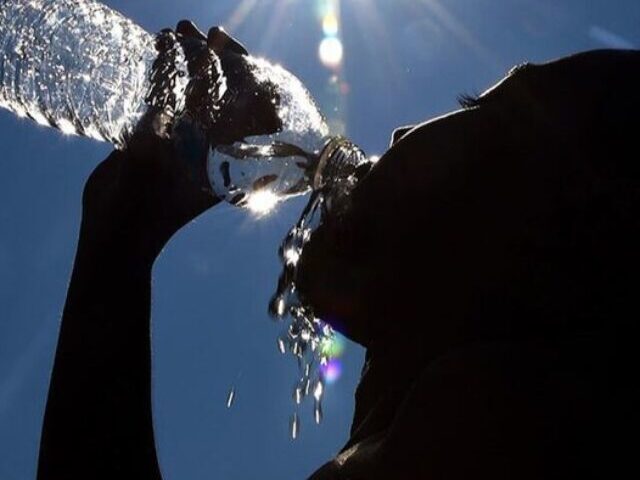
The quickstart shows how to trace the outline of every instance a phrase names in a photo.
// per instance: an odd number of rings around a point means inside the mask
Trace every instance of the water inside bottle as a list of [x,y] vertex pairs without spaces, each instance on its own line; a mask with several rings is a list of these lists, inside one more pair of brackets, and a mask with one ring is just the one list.
[[329,129],[313,99],[299,79],[280,66],[272,64],[265,60],[249,56],[246,60],[249,74],[253,76],[257,85],[263,85],[273,92],[272,104],[281,124],[278,131],[267,135],[249,136],[230,145],[216,145],[210,152],[208,164],[209,176],[214,192],[234,205],[254,207],[259,212],[267,206],[273,206],[280,200],[308,192],[311,187],[310,177],[315,167],[319,154],[329,139]]
[[149,86],[149,77],[156,54],[155,38],[120,14],[93,0],[3,0],[0,4],[0,106],[32,119],[42,125],[55,127],[67,134],[79,134],[121,146],[145,111],[145,94]]

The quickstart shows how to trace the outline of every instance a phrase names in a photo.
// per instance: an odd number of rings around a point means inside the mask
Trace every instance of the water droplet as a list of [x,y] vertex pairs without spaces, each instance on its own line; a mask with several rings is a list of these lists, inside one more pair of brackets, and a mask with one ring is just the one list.
[[323,419],[323,415],[322,404],[321,402],[316,400],[314,403],[314,419],[316,424],[320,424],[321,423]]
[[324,387],[322,381],[318,380],[315,385],[313,395],[316,401],[320,401],[323,395],[324,391]]
[[311,381],[308,377],[305,381],[304,391],[304,395],[307,396],[308,396],[310,392],[311,382]]
[[235,387],[231,387],[231,388],[228,393],[226,402],[226,406],[228,409],[231,408],[235,400]]
[[300,429],[300,425],[299,418],[297,413],[294,413],[291,418],[290,425],[290,429],[291,439],[296,440],[299,435]]
[[278,338],[277,345],[278,343],[278,349],[282,355],[286,353],[286,346],[284,341],[282,338]]

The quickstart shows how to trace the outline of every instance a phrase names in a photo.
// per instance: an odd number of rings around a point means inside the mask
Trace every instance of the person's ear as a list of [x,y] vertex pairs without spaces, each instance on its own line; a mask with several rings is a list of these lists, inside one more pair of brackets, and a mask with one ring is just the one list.
[[410,126],[406,126],[400,127],[398,128],[393,131],[392,136],[390,143],[390,147],[394,146],[396,143],[410,131],[415,128],[415,125],[408,125]]

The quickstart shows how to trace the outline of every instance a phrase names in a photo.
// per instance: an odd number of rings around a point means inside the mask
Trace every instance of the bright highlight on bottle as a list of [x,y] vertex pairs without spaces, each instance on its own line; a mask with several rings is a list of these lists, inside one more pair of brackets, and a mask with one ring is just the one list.
[[58,119],[57,121],[57,125],[61,132],[65,135],[75,135],[76,133],[76,129],[73,124],[69,121],[65,119]]
[[269,190],[260,190],[250,194],[246,204],[247,208],[252,212],[260,216],[266,215],[272,211],[277,204],[279,199],[275,193]]

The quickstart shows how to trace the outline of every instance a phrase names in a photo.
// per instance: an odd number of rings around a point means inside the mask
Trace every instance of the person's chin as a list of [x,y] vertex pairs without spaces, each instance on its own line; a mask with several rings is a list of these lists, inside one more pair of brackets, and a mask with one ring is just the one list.
[[362,273],[358,267],[352,263],[348,257],[339,253],[323,239],[323,233],[320,228],[318,237],[312,239],[306,247],[301,259],[297,274],[296,283],[299,292],[304,301],[313,307],[315,315],[330,324],[334,329],[351,339],[360,342],[362,334],[360,324],[363,318],[365,305],[362,300],[363,282]]

